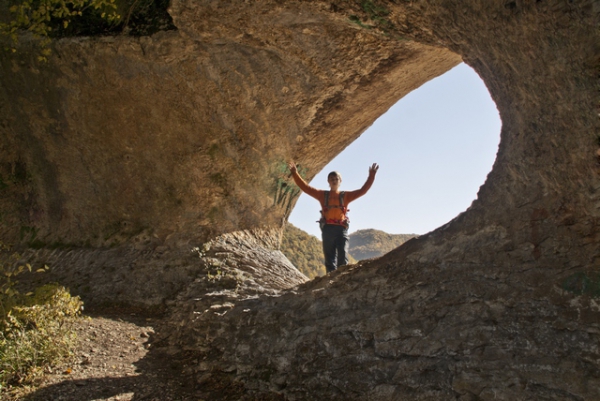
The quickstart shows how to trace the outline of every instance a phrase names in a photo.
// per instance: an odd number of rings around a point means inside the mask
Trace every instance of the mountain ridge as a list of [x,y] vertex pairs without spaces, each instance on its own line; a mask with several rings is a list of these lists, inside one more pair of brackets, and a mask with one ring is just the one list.
[[350,254],[358,260],[361,260],[379,257],[403,244],[410,239],[418,237],[418,234],[392,234],[376,229],[362,229],[350,234]]
[[[297,269],[311,279],[325,275],[321,240],[288,222],[284,230],[282,241],[281,250]],[[375,229],[361,229],[350,234],[349,257],[349,263],[353,264],[360,260],[379,257],[418,235],[414,234],[391,234]]]

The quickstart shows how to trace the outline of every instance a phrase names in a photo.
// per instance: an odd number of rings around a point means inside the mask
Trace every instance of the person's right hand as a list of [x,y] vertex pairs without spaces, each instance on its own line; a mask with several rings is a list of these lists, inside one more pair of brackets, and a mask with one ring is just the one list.
[[295,173],[297,172],[297,168],[296,164],[292,161],[293,162],[288,162],[288,166],[290,170],[290,172]]

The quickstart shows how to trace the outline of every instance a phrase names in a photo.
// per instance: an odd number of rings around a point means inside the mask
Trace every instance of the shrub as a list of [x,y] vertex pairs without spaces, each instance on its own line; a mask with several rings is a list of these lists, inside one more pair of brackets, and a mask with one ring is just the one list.
[[76,338],[73,329],[73,325],[82,308],[82,301],[77,297],[72,297],[65,288],[55,284],[50,284],[39,287],[32,293],[22,294],[15,289],[15,277],[32,268],[28,265],[10,268],[10,263],[2,263],[0,268],[0,398],[3,391],[13,386],[31,384],[45,370],[69,357]]
[[[19,33],[28,32],[40,40],[41,50],[40,60],[45,60],[50,53],[49,45],[51,37],[61,36],[60,33],[67,30],[71,23],[84,16],[88,17],[91,23],[94,19],[111,23],[115,23],[121,18],[116,11],[115,0],[8,0],[8,9],[10,16],[0,21],[0,37],[8,37],[13,44],[6,48],[15,51],[19,38]],[[2,8],[6,8],[5,3]]]
[[323,260],[323,253],[321,241],[317,238],[292,225],[289,221],[286,225],[281,244],[281,250],[295,267],[308,277],[312,279],[316,277],[325,275],[325,268]]

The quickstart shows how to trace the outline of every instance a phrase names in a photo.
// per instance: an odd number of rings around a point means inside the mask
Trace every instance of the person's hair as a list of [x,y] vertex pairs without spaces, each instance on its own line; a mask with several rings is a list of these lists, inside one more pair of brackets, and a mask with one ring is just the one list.
[[340,173],[336,171],[333,171],[329,173],[327,179],[328,181],[332,176],[336,176],[339,177],[339,178],[341,182],[342,177]]

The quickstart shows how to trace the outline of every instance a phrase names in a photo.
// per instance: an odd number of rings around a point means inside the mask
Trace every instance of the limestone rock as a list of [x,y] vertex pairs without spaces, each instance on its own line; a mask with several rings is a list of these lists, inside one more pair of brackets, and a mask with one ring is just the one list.
[[[598,2],[590,0],[338,1],[172,1],[170,12],[177,30],[140,38],[82,38],[57,41],[48,65],[36,65],[26,43],[17,55],[0,55],[0,133],[2,241],[39,246],[39,256],[61,246],[87,245],[86,249],[70,248],[74,254],[106,253],[107,261],[143,261],[143,252],[165,246],[164,262],[184,252],[205,270],[154,294],[154,302],[169,300],[172,321],[162,331],[173,353],[189,360],[199,399],[365,400],[600,399],[599,313],[600,279],[600,168],[598,163],[600,42]],[[411,241],[376,260],[344,268],[332,274],[307,283],[274,249],[281,226],[299,194],[288,178],[284,162],[294,158],[309,179],[403,95],[462,61],[472,66],[486,83],[502,117],[501,141],[496,163],[470,209],[440,229]],[[101,284],[132,272],[119,262],[112,273],[94,275]],[[63,271],[78,271],[79,262],[57,252]],[[191,249],[214,240],[213,254],[193,255]],[[118,255],[119,248],[140,251],[129,260]],[[175,271],[190,271],[182,260]],[[133,281],[132,293],[145,284]]]
[[355,25],[345,16],[327,10],[319,3],[290,2],[284,8],[271,2],[236,2],[202,3],[173,1],[170,11],[178,30],[161,32],[149,37],[67,38],[52,44],[53,55],[46,64],[35,63],[35,51],[25,43],[17,54],[2,53],[0,60],[0,126],[3,196],[0,209],[3,214],[2,239],[44,247],[59,244],[99,247],[130,243],[140,236],[153,236],[170,243],[199,238],[205,242],[221,234],[264,226],[281,227],[299,193],[287,174],[286,162],[295,158],[306,176],[311,177],[401,97],[460,62],[460,57],[446,49],[388,38]]

